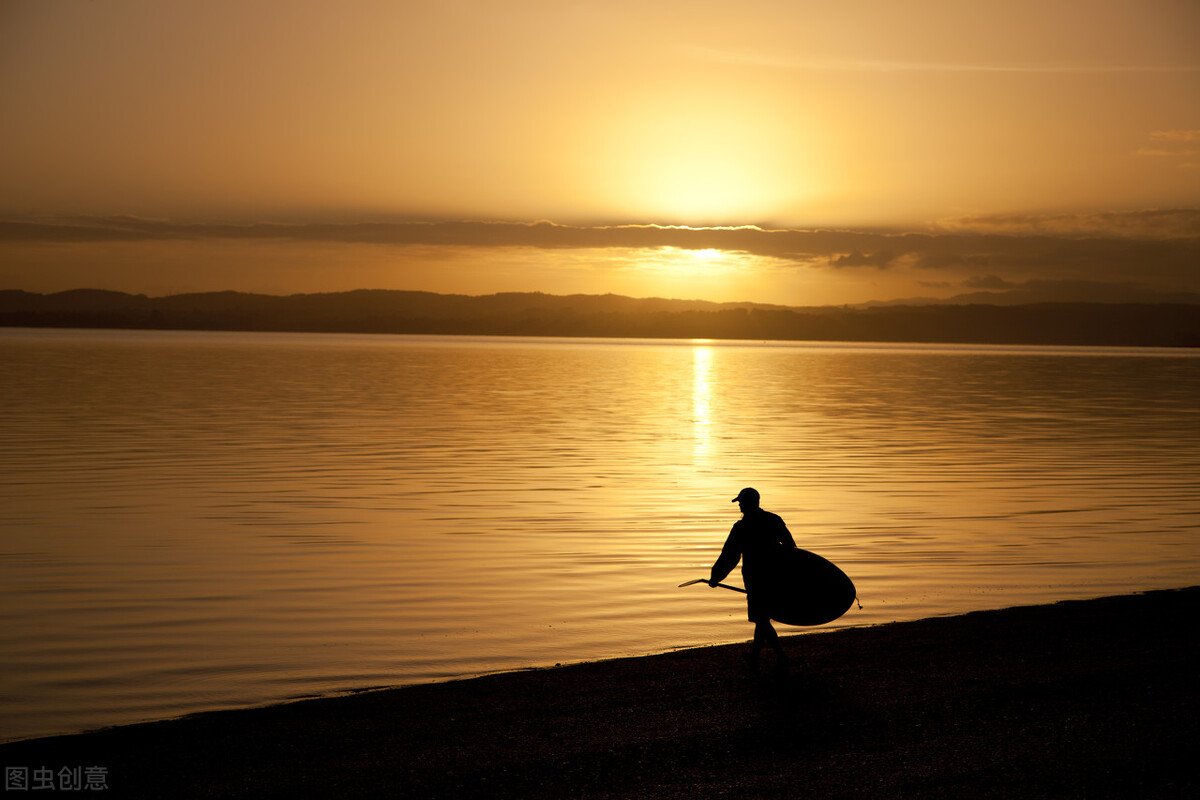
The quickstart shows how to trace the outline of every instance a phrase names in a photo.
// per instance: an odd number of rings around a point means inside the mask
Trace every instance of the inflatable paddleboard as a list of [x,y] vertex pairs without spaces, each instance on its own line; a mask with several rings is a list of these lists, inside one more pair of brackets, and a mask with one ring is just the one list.
[[[789,625],[810,626],[825,624],[841,617],[855,601],[857,593],[852,581],[841,569],[823,557],[806,550],[797,548],[781,551],[775,564],[774,573],[766,583],[765,599],[773,620]],[[684,586],[707,581],[703,578],[680,584]],[[742,588],[718,583],[722,587],[744,592]]]

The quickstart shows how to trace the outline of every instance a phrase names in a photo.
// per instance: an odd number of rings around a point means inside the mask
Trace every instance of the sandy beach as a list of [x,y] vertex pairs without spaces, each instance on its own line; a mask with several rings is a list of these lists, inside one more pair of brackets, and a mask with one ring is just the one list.
[[746,646],[720,646],[303,701],[257,709],[235,710],[0,746],[10,791],[22,773],[58,794],[73,791],[73,779],[92,766],[90,794],[115,797],[495,797],[648,798],[699,797],[1020,797],[1140,798],[1195,797],[1200,790],[1196,757],[1200,743],[1199,652],[1192,622],[1200,605],[1200,587],[792,636],[785,641],[792,665],[786,678],[774,674],[768,654],[759,673],[751,673],[741,658]]

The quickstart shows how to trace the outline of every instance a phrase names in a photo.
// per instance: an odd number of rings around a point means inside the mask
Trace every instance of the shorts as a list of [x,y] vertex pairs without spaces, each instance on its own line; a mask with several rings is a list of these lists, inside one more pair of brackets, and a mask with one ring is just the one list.
[[747,592],[747,613],[749,621],[754,622],[771,620],[774,603],[772,596],[768,591],[760,589]]

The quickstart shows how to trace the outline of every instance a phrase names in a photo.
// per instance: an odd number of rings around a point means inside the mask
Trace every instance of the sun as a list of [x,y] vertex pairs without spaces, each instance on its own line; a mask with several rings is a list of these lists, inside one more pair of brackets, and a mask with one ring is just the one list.
[[807,116],[777,102],[778,98],[764,89],[750,90],[739,84],[682,81],[670,84],[654,84],[621,96],[593,118],[595,125],[589,140],[597,146],[583,163],[591,165],[588,182],[594,196],[630,217],[670,224],[700,226],[752,224],[783,217],[811,204],[825,190],[819,142],[821,127]]
[[659,209],[661,216],[705,224],[716,224],[746,221],[762,210],[761,205],[770,192],[752,161],[753,156],[742,152],[730,152],[716,145],[704,146],[706,142],[674,143],[646,154],[640,169],[642,180],[637,189],[639,198],[651,208]]
[[712,248],[694,250],[672,247],[662,247],[647,252],[643,264],[643,268],[664,276],[669,276],[679,279],[706,278],[716,278],[736,271],[738,266],[735,254]]

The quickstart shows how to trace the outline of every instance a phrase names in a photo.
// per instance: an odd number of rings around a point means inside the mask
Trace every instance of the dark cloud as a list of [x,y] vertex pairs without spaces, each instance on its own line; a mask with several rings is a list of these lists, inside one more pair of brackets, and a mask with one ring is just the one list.
[[847,267],[868,266],[882,269],[886,268],[896,260],[897,254],[890,250],[885,250],[865,255],[857,250],[849,254],[830,259],[832,265],[838,267]]
[[925,255],[920,257],[915,261],[917,266],[933,269],[960,269],[967,268],[976,269],[989,267],[992,262],[992,256],[987,254],[962,253],[958,254]]
[[[1152,280],[1163,285],[1195,287],[1200,279],[1200,209],[1075,217],[989,217],[993,228],[1073,231],[1056,235],[985,232],[891,233],[860,231],[768,229],[753,227],[696,228],[652,225],[577,226],[544,222],[381,222],[297,224],[190,224],[127,217],[0,221],[0,242],[86,242],[227,240],[356,243],[493,248],[514,247],[543,249],[666,248],[739,252],[811,265],[823,262],[839,269],[905,266],[959,272],[987,272],[998,279],[1017,279]],[[1108,235],[1079,236],[1080,229],[1101,227],[1102,220],[1110,223]],[[1164,232],[1162,237],[1150,238],[1149,231]],[[988,227],[976,217],[975,227]],[[1179,235],[1191,229],[1191,237]]]
[[530,247],[543,249],[644,248],[718,249],[784,258],[834,257],[862,249],[873,251],[896,240],[894,236],[857,232],[762,229],[754,226],[697,228],[654,225],[577,226],[542,221],[531,223],[454,221],[280,224],[262,223],[240,225],[180,223],[126,217],[65,219],[58,221],[13,221],[0,223],[0,241],[108,241],[216,239],[320,241],[330,242],[475,247]]
[[[1018,236],[1041,235],[1060,237],[1084,237],[1146,239],[1194,239],[1200,236],[1200,209],[1169,209],[1125,212],[1108,212],[1083,214],[1031,215],[1016,214],[964,217],[941,220],[937,227],[947,232],[1014,235]],[[1181,131],[1176,133],[1194,133]]]

